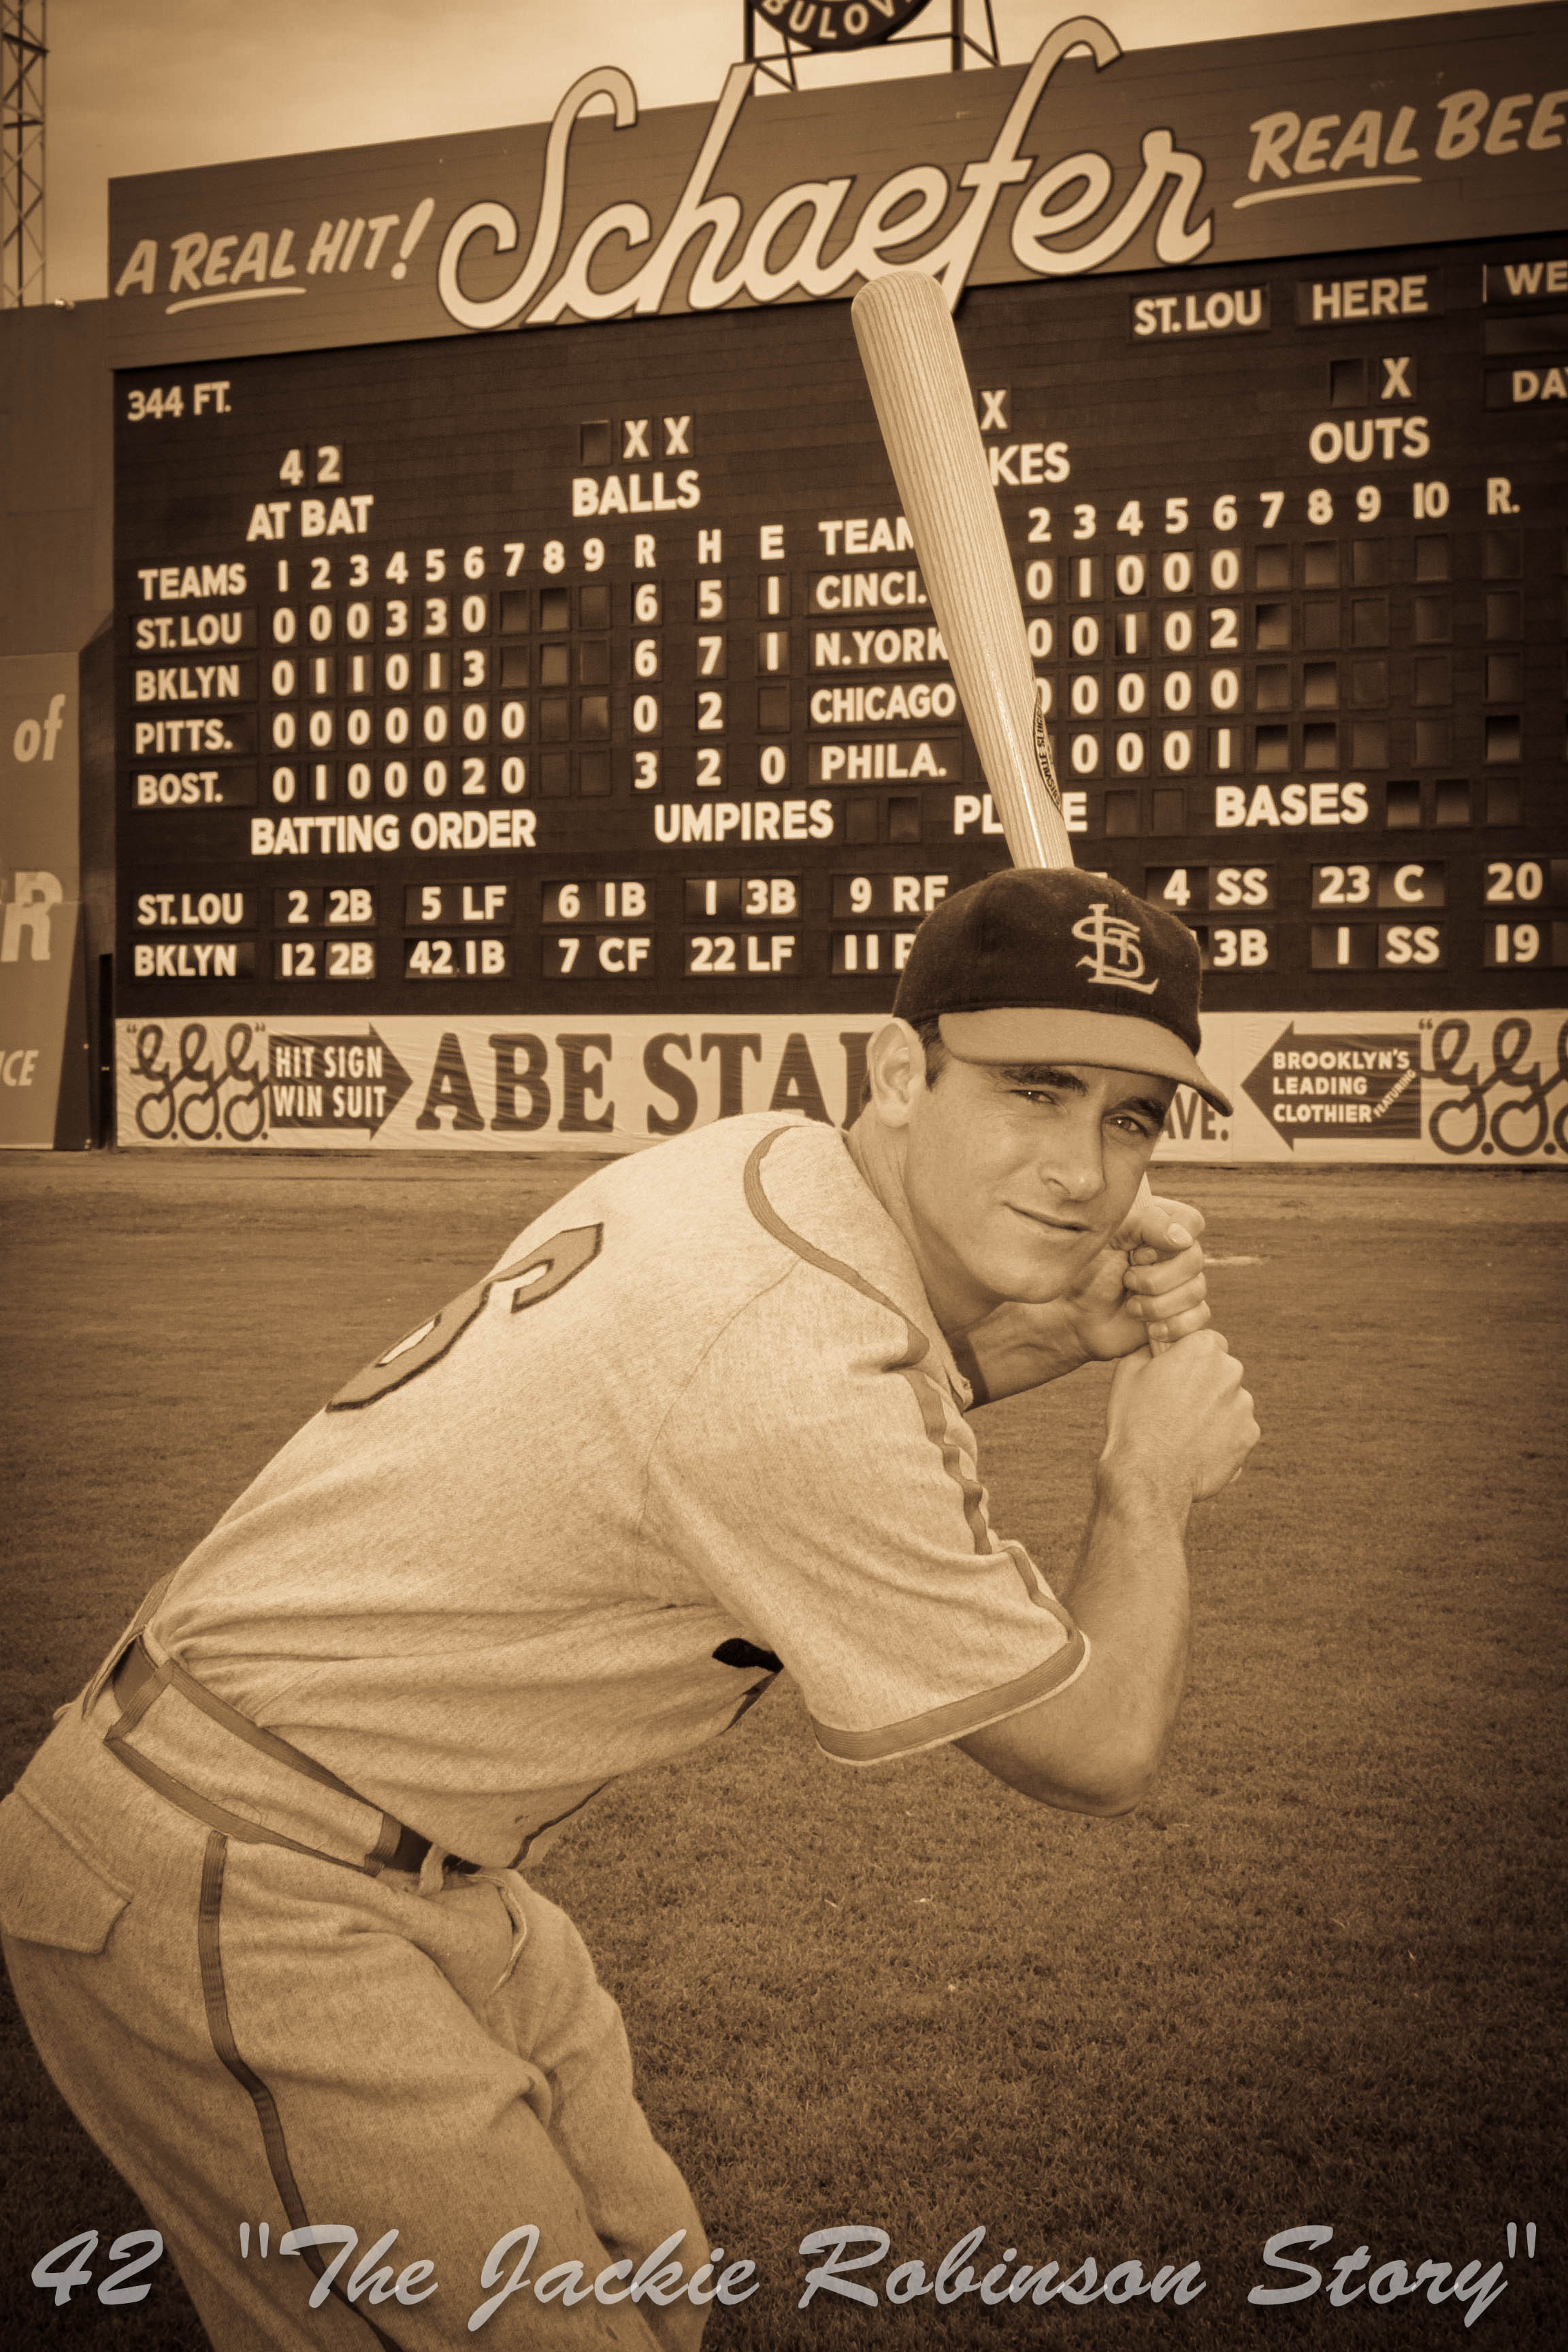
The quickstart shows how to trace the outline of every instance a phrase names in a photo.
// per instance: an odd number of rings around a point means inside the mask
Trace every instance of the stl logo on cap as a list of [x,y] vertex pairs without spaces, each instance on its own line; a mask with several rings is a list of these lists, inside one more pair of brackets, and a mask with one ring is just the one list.
[[1130,988],[1141,993],[1152,993],[1159,985],[1158,978],[1145,981],[1141,977],[1147,969],[1142,950],[1142,934],[1137,925],[1127,918],[1109,915],[1107,900],[1093,901],[1089,912],[1072,926],[1072,936],[1091,945],[1094,953],[1078,960],[1079,969],[1089,969],[1089,982]]

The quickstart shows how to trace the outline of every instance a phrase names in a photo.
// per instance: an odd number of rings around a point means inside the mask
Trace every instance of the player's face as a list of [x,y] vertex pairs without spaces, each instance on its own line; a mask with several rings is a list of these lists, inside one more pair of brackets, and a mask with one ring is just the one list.
[[1005,1299],[1043,1304],[1068,1290],[1125,1220],[1174,1094],[1173,1081],[1143,1074],[1078,1065],[1002,1066],[966,1062],[950,1055],[932,1087],[921,1086],[909,1100],[902,1178],[919,1261],[938,1318],[947,1328],[962,1328]]

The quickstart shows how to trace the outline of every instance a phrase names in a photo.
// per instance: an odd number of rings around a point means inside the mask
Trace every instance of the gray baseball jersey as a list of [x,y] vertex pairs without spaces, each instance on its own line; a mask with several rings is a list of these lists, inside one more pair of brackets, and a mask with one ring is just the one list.
[[182,1568],[155,1613],[150,1642],[252,1721],[281,1736],[445,1851],[493,1865],[527,1858],[608,1779],[686,1752],[732,1723],[781,1661],[798,1684],[822,1748],[847,1764],[875,1763],[957,1738],[1049,1696],[1082,1670],[1088,1645],[1021,1546],[993,1535],[964,1411],[972,1397],[934,1321],[910,1251],[832,1129],[763,1116],[725,1120],[598,1172],[518,1236],[491,1274],[353,1379],[276,1457]]

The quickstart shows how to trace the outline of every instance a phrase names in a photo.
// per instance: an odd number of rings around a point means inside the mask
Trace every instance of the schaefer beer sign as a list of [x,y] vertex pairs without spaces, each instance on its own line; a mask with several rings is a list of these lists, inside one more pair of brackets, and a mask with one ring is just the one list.
[[116,182],[110,208],[113,357],[120,366],[839,298],[889,268],[914,266],[934,274],[954,305],[965,286],[1568,227],[1568,6],[1543,5],[1123,55],[1110,29],[1087,16],[1057,26],[1027,66],[760,98],[752,65],[732,67],[714,104],[641,113],[629,77],[609,65],[583,75],[563,96],[549,124]]

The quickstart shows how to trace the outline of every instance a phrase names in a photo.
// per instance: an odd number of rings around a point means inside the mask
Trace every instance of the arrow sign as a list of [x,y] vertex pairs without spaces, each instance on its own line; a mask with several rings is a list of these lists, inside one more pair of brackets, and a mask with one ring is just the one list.
[[1244,1082],[1244,1089],[1268,1123],[1293,1149],[1303,1139],[1349,1143],[1371,1139],[1419,1137],[1422,1128],[1420,1041],[1416,1034],[1298,1033],[1292,1024],[1258,1061]]
[[368,1130],[373,1137],[410,1087],[410,1076],[372,1026],[366,1033],[301,1035],[271,1033],[267,1091],[270,1128],[319,1131]]

